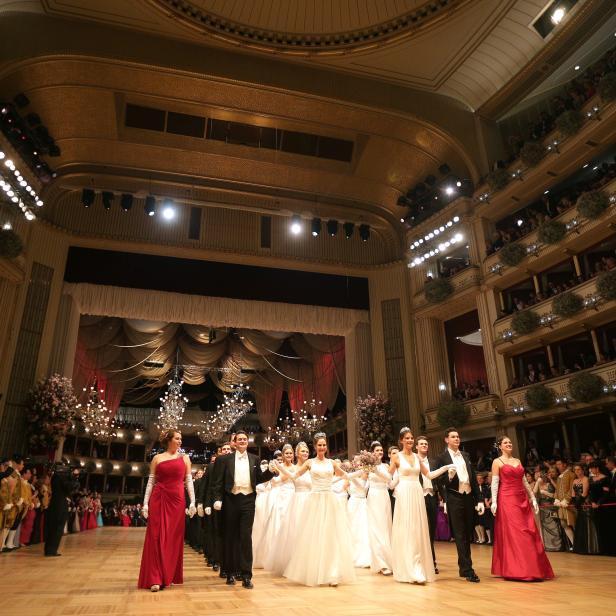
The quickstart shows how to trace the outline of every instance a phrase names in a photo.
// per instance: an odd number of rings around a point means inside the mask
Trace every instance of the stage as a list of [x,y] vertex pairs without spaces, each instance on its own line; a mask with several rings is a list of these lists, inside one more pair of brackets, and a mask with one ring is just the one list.
[[534,584],[506,582],[489,576],[491,547],[473,545],[473,559],[482,583],[473,584],[457,577],[455,545],[439,542],[436,549],[441,572],[436,583],[423,586],[402,584],[364,570],[358,570],[358,583],[351,586],[312,588],[301,587],[261,571],[254,572],[254,590],[245,590],[239,585],[230,588],[215,574],[204,566],[203,559],[189,548],[185,550],[184,585],[170,588],[158,593],[136,589],[144,529],[108,527],[67,536],[62,542],[62,558],[43,558],[41,546],[23,548],[13,553],[0,555],[0,592],[3,604],[10,612],[26,616],[86,616],[111,615],[134,616],[171,616],[199,614],[230,615],[326,614],[330,616],[341,616],[418,614],[479,615],[501,611],[562,616],[568,612],[587,615],[610,613],[616,604],[616,586],[614,582],[615,558],[558,553],[548,555],[558,578],[554,581]]

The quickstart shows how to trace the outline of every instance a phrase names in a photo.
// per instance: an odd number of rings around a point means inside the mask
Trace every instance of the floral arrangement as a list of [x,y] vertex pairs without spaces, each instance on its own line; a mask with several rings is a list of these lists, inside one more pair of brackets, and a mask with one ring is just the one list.
[[444,428],[452,426],[459,427],[463,426],[468,420],[470,412],[468,408],[459,400],[449,400],[440,403],[437,408],[437,422]]
[[30,405],[27,412],[29,445],[33,449],[55,449],[58,445],[60,438],[66,434],[75,416],[78,400],[74,394],[71,379],[58,374],[54,374],[46,379],[40,380],[32,391]]
[[23,251],[23,243],[20,237],[13,231],[9,229],[0,229],[0,256],[11,259],[18,257]]
[[541,320],[540,316],[534,311],[530,309],[526,309],[526,310],[515,312],[512,318],[511,325],[514,332],[520,335],[525,335],[530,333],[539,327]]
[[503,265],[512,266],[518,265],[527,255],[527,251],[525,246],[516,242],[512,242],[504,245],[499,252],[499,260]]
[[611,300],[616,299],[616,270],[609,270],[611,271],[602,272],[597,278],[597,290],[605,300]]
[[528,406],[533,410],[540,410],[549,408],[553,406],[555,401],[555,395],[553,390],[541,383],[538,383],[530,386],[527,390],[525,395]]
[[487,175],[486,180],[491,190],[496,191],[503,189],[509,182],[511,178],[509,173],[506,169],[499,168],[495,169]]
[[567,230],[565,224],[559,221],[549,220],[539,226],[538,233],[538,237],[539,241],[545,244],[555,244],[561,241],[564,237]]
[[563,112],[556,118],[555,123],[556,126],[563,137],[568,137],[577,133],[583,125],[584,118],[581,112],[577,110],[569,110]]
[[453,293],[453,287],[450,281],[446,278],[437,278],[426,283],[424,287],[424,293],[427,301],[431,303],[440,303]]
[[602,190],[584,192],[578,199],[576,205],[579,214],[588,219],[595,219],[602,215],[605,210],[609,207],[610,203],[608,194]]
[[552,302],[552,311],[557,315],[566,318],[574,315],[582,310],[584,306],[584,299],[580,294],[569,291],[560,294],[555,297]]
[[367,472],[371,472],[378,464],[378,459],[376,455],[370,451],[362,450],[359,454],[358,464],[360,468],[361,468]]
[[616,99],[616,72],[609,72],[604,75],[600,81],[598,87],[598,91],[601,98],[603,102],[610,102]]
[[574,376],[569,380],[568,385],[569,392],[576,401],[584,403],[590,402],[600,397],[604,392],[603,388],[605,384],[604,380],[600,376],[590,373],[582,372]]
[[546,148],[542,143],[533,141],[525,142],[520,151],[520,158],[523,164],[528,167],[534,167],[546,156]]
[[379,392],[376,396],[369,395],[363,399],[358,397],[355,407],[355,414],[357,422],[359,445],[360,449],[369,449],[371,443],[376,440],[380,441],[384,446],[393,441],[393,410],[390,399]]

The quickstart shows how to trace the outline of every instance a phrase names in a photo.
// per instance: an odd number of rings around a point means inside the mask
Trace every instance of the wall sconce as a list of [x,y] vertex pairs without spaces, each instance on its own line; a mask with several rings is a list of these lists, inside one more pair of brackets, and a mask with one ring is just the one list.
[[512,178],[515,179],[517,178],[518,179],[523,182],[522,171],[521,169],[518,169],[512,173]]
[[551,144],[548,144],[546,148],[548,152],[551,152],[560,153],[558,148],[559,142],[559,141],[555,139]]
[[490,268],[490,273],[495,274],[502,275],[503,265],[500,263],[499,263],[492,265]]
[[531,255],[536,257],[538,256],[539,248],[537,244],[533,243],[526,246],[526,251],[528,255]]
[[445,392],[446,390],[446,386],[445,384],[441,382],[438,387],[440,392]]
[[614,395],[616,392],[616,382],[612,382],[603,386],[603,390],[604,394],[609,395]]
[[540,320],[540,324],[545,327],[549,327],[551,330],[553,327],[553,322],[555,318],[555,315],[551,313],[547,313],[547,314],[541,316]]
[[479,196],[479,201],[484,203],[488,203],[490,202],[489,198],[490,196],[488,192],[486,192]]
[[508,329],[501,332],[501,338],[505,341],[513,342],[513,331],[510,329]]
[[579,222],[577,218],[574,218],[564,225],[566,226],[567,231],[569,231],[573,230],[578,234],[580,233],[579,226]]
[[566,408],[568,408],[568,404],[570,400],[567,396],[563,395],[564,396],[556,396],[555,401],[556,405],[561,405],[565,407]]
[[517,415],[525,413],[526,409],[525,405],[522,404],[518,406],[514,406],[512,409],[512,412]]
[[594,105],[591,109],[586,112],[586,114],[589,119],[592,118],[596,119],[598,122],[601,118],[599,113],[600,109],[598,105]]
[[599,298],[598,296],[593,294],[590,294],[584,297],[584,307],[590,309],[594,309],[594,310],[598,311]]

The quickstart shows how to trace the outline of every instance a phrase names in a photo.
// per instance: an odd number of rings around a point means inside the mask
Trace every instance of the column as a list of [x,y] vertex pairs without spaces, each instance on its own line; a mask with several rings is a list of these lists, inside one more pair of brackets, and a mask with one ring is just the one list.
[[72,377],[78,336],[80,316],[79,308],[71,295],[64,294],[61,298],[55,326],[52,350],[49,363],[49,373],[58,373],[69,378]]
[[358,438],[355,414],[355,404],[357,397],[364,397],[370,393],[374,394],[374,382],[372,356],[372,345],[370,323],[359,323],[345,337],[345,371],[346,375],[347,433],[348,453],[349,457],[358,451]]
[[482,336],[482,343],[489,391],[493,394],[498,394],[507,388],[508,383],[501,388],[499,378],[499,364],[503,373],[506,374],[506,370],[505,363],[501,355],[497,354],[494,348],[494,329],[493,324],[496,319],[496,307],[492,291],[482,289],[482,292],[477,295],[477,307],[478,315]]
[[435,318],[420,318],[415,320],[415,330],[417,343],[415,349],[417,355],[416,360],[419,374],[421,406],[424,411],[430,408],[434,408],[441,400],[441,394],[440,385],[444,383],[447,389],[451,393],[451,384],[447,360],[446,348],[442,322]]

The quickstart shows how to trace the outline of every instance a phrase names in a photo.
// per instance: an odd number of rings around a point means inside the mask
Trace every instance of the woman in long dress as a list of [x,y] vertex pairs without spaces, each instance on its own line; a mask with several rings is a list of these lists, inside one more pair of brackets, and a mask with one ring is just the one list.
[[[256,485],[255,514],[252,533],[253,553],[253,568],[263,568],[263,561],[264,549],[262,553],[262,541],[267,521],[267,514],[268,498],[271,487],[271,479],[270,481],[261,483]],[[263,467],[263,460],[261,464]]]
[[534,492],[538,501],[540,522],[541,526],[541,534],[546,552],[552,551],[557,552],[562,551],[562,546],[561,527],[554,504],[556,488],[556,481],[558,477],[558,472],[556,468],[552,466],[548,470],[545,477],[539,477],[535,484]]
[[400,432],[400,439],[401,448],[399,453],[392,455],[389,471],[392,475],[397,469],[399,476],[399,483],[396,490],[396,504],[394,512],[392,535],[392,554],[393,576],[396,581],[421,584],[434,581],[435,573],[430,540],[428,521],[423,492],[419,479],[420,472],[430,479],[434,479],[451,469],[455,469],[455,465],[451,464],[429,472],[413,451],[414,437],[409,427],[403,427]]
[[[280,531],[280,538],[273,562],[271,566],[271,571],[277,574],[282,575],[292,556],[294,549],[298,529],[304,521],[305,510],[311,490],[311,480],[310,473],[306,473],[293,479],[295,487],[290,507],[283,521],[283,525]],[[298,468],[308,460],[310,455],[308,447],[305,442],[300,442],[295,449],[295,454]]]
[[[265,547],[265,556],[263,562],[264,569],[272,571],[275,569],[277,556],[279,552],[283,549],[282,538],[282,530],[284,521],[288,514],[291,505],[295,490],[295,485],[291,476],[281,474],[281,476],[273,478],[271,482],[280,482],[280,486],[278,490],[278,496],[267,521],[262,541]],[[282,464],[288,472],[292,474],[296,470],[295,463],[294,448],[288,443],[282,447]]]
[[181,433],[173,429],[164,433],[160,440],[162,446],[166,448],[165,452],[154,456],[151,463],[151,469],[143,503],[142,514],[148,520],[142,556],[138,587],[150,589],[153,593],[169,585],[183,583],[183,548],[185,524],[185,503],[184,488],[188,491],[190,502],[188,510],[190,518],[196,513],[194,488],[191,473],[191,464],[188,456],[178,452],[182,441]]
[[377,463],[369,474],[368,481],[367,509],[368,513],[368,533],[370,548],[370,567],[372,572],[379,573],[387,576],[392,575],[392,549],[391,545],[392,525],[392,513],[390,497],[388,490],[391,480],[388,471],[388,466],[382,462],[384,451],[382,446],[377,440],[371,444],[370,450],[377,459]]
[[589,479],[585,473],[585,469],[581,464],[576,464],[573,468],[575,476],[572,486],[571,497],[577,511],[576,526],[575,524],[573,551],[579,554],[599,554],[599,545],[597,537],[596,529],[591,517],[591,507],[589,499],[590,485]]
[[[309,471],[311,477],[312,487],[308,501],[304,509],[303,520],[297,531],[293,553],[283,575],[292,581],[309,586],[325,585],[336,586],[341,583],[354,583],[356,578],[353,563],[353,546],[345,510],[337,501],[331,487],[334,475],[343,476],[344,472],[338,463],[327,458],[327,436],[323,433],[317,433],[314,438],[316,457],[306,461],[294,475],[294,479]],[[289,472],[280,465],[279,468],[282,474]]]
[[[368,473],[361,469],[358,473],[354,473],[350,479],[349,488],[349,497],[347,503],[347,510],[354,550],[354,566],[360,568],[370,568],[371,560],[370,542],[369,533],[367,503],[368,477]],[[359,456],[355,456],[354,465],[359,465]]]
[[495,516],[494,535],[494,546],[492,556],[492,574],[508,580],[529,581],[537,581],[554,578],[554,574],[548,559],[536,525],[533,510],[538,511],[537,501],[525,477],[524,468],[520,461],[512,456],[513,447],[512,442],[507,436],[502,436],[496,441],[502,455],[494,461],[492,467],[492,512]]

